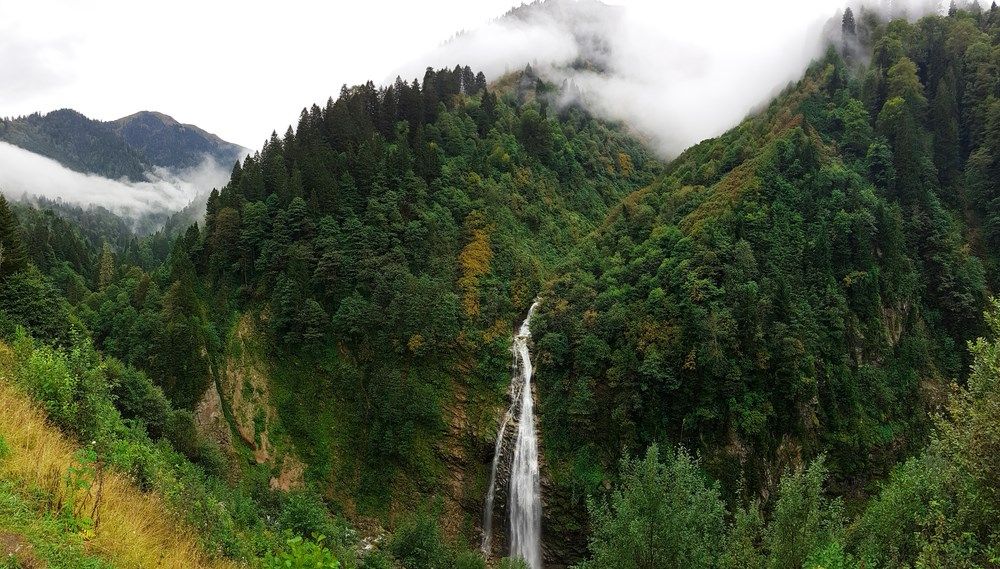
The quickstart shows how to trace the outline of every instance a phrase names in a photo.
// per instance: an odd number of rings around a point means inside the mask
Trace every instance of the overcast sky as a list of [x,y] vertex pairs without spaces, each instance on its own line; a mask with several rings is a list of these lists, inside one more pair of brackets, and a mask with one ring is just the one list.
[[[420,69],[422,54],[429,54],[460,29],[475,29],[520,3],[507,0],[349,1],[323,2],[299,0],[266,3],[220,0],[176,0],[158,3],[129,0],[0,0],[0,117],[70,107],[96,119],[109,120],[144,109],[161,111],[250,148],[257,148],[272,130],[282,131],[297,118],[300,108],[336,94],[342,84],[385,80],[404,70]],[[701,47],[716,53],[753,51],[754,38],[776,47],[775,36],[802,33],[803,28],[835,13],[845,0],[718,0],[710,4],[701,0],[620,0],[607,3],[627,5],[635,20],[691,45],[712,42]],[[767,66],[769,53],[762,50],[760,65]],[[721,85],[719,89],[740,89],[739,85]]]

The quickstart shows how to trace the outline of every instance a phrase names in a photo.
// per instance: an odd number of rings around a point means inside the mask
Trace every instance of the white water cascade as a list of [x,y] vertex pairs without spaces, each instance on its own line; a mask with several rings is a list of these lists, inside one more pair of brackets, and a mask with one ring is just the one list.
[[508,503],[510,557],[524,559],[532,569],[541,569],[541,495],[536,433],[534,421],[531,382],[533,370],[528,344],[530,337],[530,321],[538,305],[536,300],[530,308],[527,315],[513,341],[512,348],[514,364],[511,385],[511,404],[504,416],[498,433],[484,513],[484,532],[482,551],[487,555],[491,554],[492,519],[497,473],[501,460],[507,428],[517,412],[517,429],[509,476]]

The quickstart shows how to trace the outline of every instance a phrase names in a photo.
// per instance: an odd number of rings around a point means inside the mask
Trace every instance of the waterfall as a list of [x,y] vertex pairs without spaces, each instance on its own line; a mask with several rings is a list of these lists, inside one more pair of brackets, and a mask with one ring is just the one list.
[[491,554],[492,519],[498,467],[502,456],[507,427],[518,413],[517,429],[509,479],[508,504],[510,556],[524,559],[532,569],[541,569],[541,509],[540,480],[531,388],[531,380],[533,371],[528,343],[530,338],[530,319],[539,304],[535,300],[512,343],[513,369],[511,384],[511,404],[504,416],[498,433],[484,513],[484,532],[482,551],[487,555]]

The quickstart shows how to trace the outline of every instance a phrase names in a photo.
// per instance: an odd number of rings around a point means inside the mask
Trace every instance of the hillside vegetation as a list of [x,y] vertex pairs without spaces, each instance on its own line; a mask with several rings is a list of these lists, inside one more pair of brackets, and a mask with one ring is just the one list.
[[[467,66],[427,71],[421,80],[344,87],[337,98],[302,110],[298,124],[235,165],[229,182],[209,197],[205,219],[178,234],[134,238],[106,216],[14,210],[0,197],[0,332],[8,378],[0,391],[26,420],[0,419],[10,458],[0,463],[0,507],[12,512],[38,557],[129,566],[130,546],[111,543],[115,505],[125,497],[151,512],[144,551],[173,547],[193,563],[331,567],[484,568],[488,562],[475,552],[497,427],[507,403],[512,329],[536,296],[542,300],[533,328],[544,501],[545,562],[585,567],[987,567],[999,564],[996,409],[998,310],[988,299],[996,284],[1000,163],[1000,12],[956,8],[947,16],[885,21],[872,12],[845,15],[837,40],[803,77],[734,128],[663,165],[623,126],[592,117],[574,86],[549,84],[530,67],[489,82]],[[43,432],[51,462],[80,487],[76,494],[57,493],[47,471],[29,468],[23,448]],[[120,497],[93,510],[97,472]]]
[[[46,560],[54,565],[67,567],[104,566],[99,559],[114,567],[229,567],[235,564],[210,560],[199,546],[193,528],[176,516],[156,493],[144,493],[128,477],[98,461],[93,451],[76,444],[48,423],[46,414],[17,386],[29,381],[52,382],[59,380],[58,360],[43,360],[51,354],[32,352],[21,355],[29,360],[24,362],[7,344],[0,343],[0,438],[3,444],[0,462],[0,530],[7,536],[8,548],[20,538],[31,544],[23,553],[15,556],[29,566],[28,559]],[[36,372],[42,377],[23,377]]]
[[[960,11],[954,16],[882,23],[869,14],[848,33],[840,53],[833,49],[763,111],[719,138],[700,143],[673,161],[665,177],[623,200],[595,233],[583,240],[560,275],[549,283],[537,327],[546,448],[566,466],[565,480],[587,494],[613,469],[623,448],[637,453],[653,442],[678,442],[705,454],[706,467],[732,491],[740,487],[768,493],[784,470],[826,450],[840,492],[855,493],[924,441],[931,411],[943,403],[948,382],[965,377],[970,360],[965,344],[980,335],[993,255],[977,241],[979,219],[995,215],[984,198],[999,179],[984,165],[984,156],[995,156],[996,135],[982,131],[985,117],[998,114],[995,22]],[[870,66],[855,52],[859,41],[871,51]]]

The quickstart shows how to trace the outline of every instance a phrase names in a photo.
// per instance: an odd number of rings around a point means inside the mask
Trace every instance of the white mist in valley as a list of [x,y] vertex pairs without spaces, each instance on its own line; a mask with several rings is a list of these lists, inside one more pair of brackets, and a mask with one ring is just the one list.
[[0,191],[9,199],[41,197],[86,207],[100,206],[121,215],[133,218],[152,213],[167,213],[177,211],[228,181],[231,173],[231,166],[220,165],[208,156],[196,167],[178,170],[159,168],[147,173],[147,181],[136,182],[109,179],[97,175],[81,173],[67,168],[54,160],[0,141]]
[[[492,80],[530,64],[551,82],[571,81],[579,87],[589,108],[605,118],[627,122],[648,140],[665,157],[672,157],[691,145],[726,131],[792,81],[797,80],[812,60],[821,55],[827,40],[823,28],[848,5],[844,0],[784,0],[684,2],[623,1],[620,6],[610,6],[591,0],[549,0],[545,4],[525,7],[472,31],[462,33],[429,54],[420,55],[398,71],[404,77],[421,76],[425,66],[450,67],[460,63],[482,71]],[[914,17],[939,8],[933,0],[886,0],[867,3],[877,10]],[[597,69],[571,65],[582,60],[597,64]],[[850,3],[857,11],[859,2]]]

